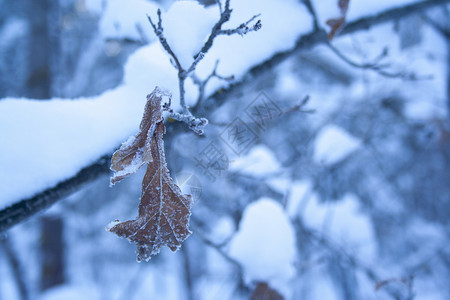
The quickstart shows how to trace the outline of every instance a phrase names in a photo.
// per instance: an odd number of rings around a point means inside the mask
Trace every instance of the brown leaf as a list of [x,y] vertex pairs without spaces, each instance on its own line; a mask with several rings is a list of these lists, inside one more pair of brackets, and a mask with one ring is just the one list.
[[270,288],[267,283],[263,282],[259,282],[253,292],[251,296],[251,300],[283,300],[284,298],[276,291]]
[[345,23],[345,17],[341,17],[341,18],[327,20],[326,24],[331,27],[330,31],[328,34],[328,39],[331,40],[332,40],[338,31],[342,28]]
[[[142,190],[137,219],[124,222],[114,222],[108,226],[108,230],[135,243],[137,247],[137,261],[149,260],[151,256],[157,254],[163,245],[168,246],[172,251],[176,251],[190,234],[188,227],[189,219],[191,213],[192,197],[188,195],[183,195],[179,187],[175,184],[170,176],[165,159],[163,136],[166,131],[162,120],[160,103],[162,98],[153,93],[149,97],[140,132],[152,133],[152,137],[147,136],[145,140],[151,140],[149,148],[141,143],[129,148],[138,151],[142,151],[142,155],[146,157],[152,157],[152,161],[148,162],[147,170],[142,182]],[[126,155],[121,161],[125,162],[134,155],[131,150],[127,150]],[[154,125],[154,129],[150,128]]]
[[340,12],[340,17],[327,20],[326,23],[330,27],[330,31],[328,34],[328,40],[332,40],[337,33],[341,30],[344,25],[346,20],[346,16],[348,9],[350,0],[340,0],[338,1],[338,5]]
[[150,149],[152,141],[153,134],[157,123],[162,121],[161,104],[163,94],[157,86],[154,91],[147,96],[147,102],[144,110],[144,114],[141,122],[139,131],[136,136],[132,137],[121,146],[112,156],[110,169],[115,172],[111,180],[111,185],[115,184],[129,175],[135,172],[147,162],[151,162],[152,158]]

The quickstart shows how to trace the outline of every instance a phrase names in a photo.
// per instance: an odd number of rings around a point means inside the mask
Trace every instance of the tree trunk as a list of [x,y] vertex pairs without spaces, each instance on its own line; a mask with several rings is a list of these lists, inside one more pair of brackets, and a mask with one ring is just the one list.
[[61,284],[65,282],[64,273],[64,256],[63,233],[63,220],[59,217],[54,217],[44,216],[41,220],[41,228],[40,249],[41,255],[40,286],[40,290],[44,291],[50,288]]

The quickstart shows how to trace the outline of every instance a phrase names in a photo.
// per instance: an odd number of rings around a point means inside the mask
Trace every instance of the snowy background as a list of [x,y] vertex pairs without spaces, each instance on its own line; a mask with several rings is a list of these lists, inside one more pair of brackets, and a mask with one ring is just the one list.
[[[234,28],[258,13],[263,28],[243,36],[219,36],[196,70],[197,78],[206,79],[216,66],[219,76],[235,76],[232,82],[213,78],[205,87],[206,98],[198,104],[199,89],[189,77],[186,83],[187,104],[200,116],[210,120],[203,137],[197,136],[182,123],[168,122],[165,138],[167,161],[172,175],[184,192],[194,195],[191,235],[176,254],[166,249],[147,263],[136,263],[134,246],[103,230],[113,219],[130,219],[136,217],[142,171],[110,189],[108,173],[83,186],[48,209],[0,235],[0,299],[250,299],[259,299],[254,288],[262,281],[286,299],[450,299],[450,258],[449,245],[450,186],[449,58],[450,7],[445,5],[386,20],[349,34],[344,31],[328,44],[302,40],[311,46],[300,47],[297,40],[317,32],[316,25],[328,31],[327,20],[340,17],[337,0],[310,1],[317,20],[301,0],[233,0],[231,20],[223,27]],[[153,32],[145,14],[156,20],[156,10],[161,7],[164,33],[183,66],[188,67],[221,14],[213,1],[78,0],[29,2],[0,0],[0,210],[33,196],[70,178],[116,148],[138,129],[147,94],[159,85],[174,94],[173,107],[179,110],[177,73]],[[409,0],[373,1],[351,0],[346,21],[352,22],[422,2]],[[241,141],[231,134],[237,124],[246,132]],[[254,113],[269,107],[270,113],[260,120]],[[375,62],[378,68],[360,67]]]

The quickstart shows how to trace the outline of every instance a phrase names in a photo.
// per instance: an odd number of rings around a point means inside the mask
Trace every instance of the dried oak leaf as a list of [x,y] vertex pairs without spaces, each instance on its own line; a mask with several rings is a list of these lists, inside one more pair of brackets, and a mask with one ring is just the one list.
[[339,0],[338,2],[338,6],[340,11],[341,17],[337,18],[330,19],[326,21],[326,24],[331,27],[330,31],[328,34],[328,40],[332,40],[337,33],[341,30],[344,25],[346,20],[346,16],[348,9],[350,0]]
[[[146,137],[145,140],[151,140],[149,152],[142,154],[147,157],[152,157],[152,161],[148,163],[147,170],[142,182],[142,192],[138,212],[137,219],[124,222],[114,222],[108,226],[107,230],[114,233],[135,243],[137,247],[137,260],[140,261],[144,260],[148,261],[152,256],[158,253],[163,245],[168,246],[172,251],[176,251],[190,234],[188,227],[189,219],[191,213],[192,197],[189,195],[183,195],[179,187],[175,184],[170,176],[165,159],[163,136],[165,132],[165,128],[162,120],[154,123],[154,130],[147,130],[146,132],[152,133],[152,137]],[[156,119],[151,114],[156,110],[156,106],[160,108],[160,100],[152,98],[159,98],[155,93],[148,100],[150,104],[146,106],[146,111],[143,117],[152,120]],[[149,148],[143,147],[144,153]],[[156,112],[158,118],[161,111]]]
[[283,300],[284,298],[276,291],[270,287],[267,283],[263,282],[259,282],[255,288],[252,294],[250,299],[253,300]]
[[134,173],[147,162],[151,162],[152,158],[150,148],[156,125],[158,122],[162,122],[163,119],[161,111],[161,105],[162,97],[168,93],[161,91],[157,86],[152,93],[147,96],[147,102],[144,110],[144,114],[140,125],[139,132],[134,136],[127,140],[112,156],[110,169],[115,172],[111,180],[111,185],[113,185],[133,173]]

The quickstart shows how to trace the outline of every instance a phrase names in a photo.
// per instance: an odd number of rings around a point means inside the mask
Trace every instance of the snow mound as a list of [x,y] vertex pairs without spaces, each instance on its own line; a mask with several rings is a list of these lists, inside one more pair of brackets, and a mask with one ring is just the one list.
[[313,160],[317,163],[321,163],[327,165],[332,165],[339,162],[344,159],[353,152],[360,148],[362,144],[360,140],[352,136],[338,126],[332,125],[326,125],[319,133],[315,140]]
[[294,230],[289,220],[280,204],[268,198],[262,198],[246,207],[241,221],[239,230],[230,243],[229,254],[243,266],[247,281],[264,281],[280,292],[286,294],[287,284],[294,274],[295,270],[292,264],[294,262],[296,250],[295,245],[295,235]]
[[281,167],[274,154],[269,148],[263,145],[257,145],[251,149],[249,153],[245,156],[240,157],[231,162],[230,166],[230,170],[238,171],[245,174],[258,177],[269,175],[280,170],[280,166]]
[[375,248],[376,242],[372,223],[369,217],[360,211],[359,199],[355,196],[351,194],[346,194],[343,198],[335,202],[329,202],[321,203],[317,196],[312,196],[302,211],[302,220],[307,227],[321,232],[330,238],[352,250],[357,255],[365,260],[370,260],[375,254]]

